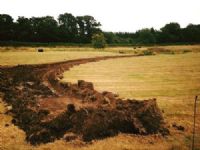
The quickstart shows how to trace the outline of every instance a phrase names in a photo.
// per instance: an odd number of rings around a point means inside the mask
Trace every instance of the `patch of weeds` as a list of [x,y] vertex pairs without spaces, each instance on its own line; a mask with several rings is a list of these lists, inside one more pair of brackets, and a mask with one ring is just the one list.
[[144,52],[143,50],[143,55],[147,56],[150,55],[155,55],[154,52],[153,52],[149,50],[145,50]]
[[182,52],[183,54],[186,53],[193,52],[190,50],[183,50]]

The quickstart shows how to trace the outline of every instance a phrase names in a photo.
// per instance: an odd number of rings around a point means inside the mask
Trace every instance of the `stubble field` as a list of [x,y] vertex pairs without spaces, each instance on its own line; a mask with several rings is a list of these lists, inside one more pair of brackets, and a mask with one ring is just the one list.
[[[179,53],[191,51],[190,53],[178,54],[160,54],[152,56],[143,56],[131,58],[123,58],[103,61],[81,65],[73,68],[69,71],[65,73],[65,77],[62,81],[73,82],[77,82],[78,79],[89,81],[94,83],[96,89],[100,91],[111,91],[121,95],[119,97],[141,99],[156,98],[159,106],[164,113],[164,117],[169,127],[171,134],[167,137],[164,138],[159,135],[143,136],[119,134],[118,136],[105,139],[86,144],[79,141],[76,141],[68,143],[61,140],[51,143],[42,145],[35,147],[25,142],[25,133],[17,127],[10,123],[11,117],[8,115],[4,114],[5,110],[2,100],[0,104],[0,120],[0,149],[45,149],[43,150],[52,149],[114,149],[112,150],[121,149],[187,149],[191,147],[192,133],[194,96],[200,94],[200,53],[196,53],[200,50],[199,46],[170,46],[164,48],[175,51],[175,53]],[[80,48],[76,51],[73,48],[69,49],[60,48],[55,52],[53,48],[44,53],[36,53],[35,48],[23,49],[20,51],[10,48],[8,53],[4,48],[1,48],[0,57],[0,65],[34,64],[39,63],[43,63],[63,61],[73,59],[101,56],[114,55],[123,55],[117,53],[123,49],[127,53],[138,53],[148,48],[144,48],[133,50],[133,48],[117,48],[107,49],[102,52],[95,50],[93,53],[92,49]],[[198,150],[200,147],[200,105],[199,101],[197,110],[196,141],[195,143]],[[175,123],[178,125],[182,125],[185,129],[184,131],[179,131],[171,126]],[[11,125],[8,127],[4,127],[7,123]]]

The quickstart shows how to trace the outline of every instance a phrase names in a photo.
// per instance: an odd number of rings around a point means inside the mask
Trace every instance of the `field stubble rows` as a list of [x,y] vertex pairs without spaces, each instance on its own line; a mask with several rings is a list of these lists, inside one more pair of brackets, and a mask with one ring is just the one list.
[[[1,123],[0,124],[0,130],[3,141],[0,139],[0,145],[3,145],[3,149],[64,149],[67,147],[69,149],[118,149],[186,149],[191,146],[193,104],[194,95],[199,94],[200,84],[200,53],[186,53],[188,54],[172,55],[164,55],[148,56],[136,58],[132,58],[109,60],[87,64],[72,68],[71,71],[65,73],[66,78],[63,80],[66,81],[75,82],[79,79],[93,82],[96,89],[101,91],[106,90],[118,93],[121,97],[143,99],[155,97],[157,100],[160,107],[164,112],[165,119],[170,125],[175,122],[186,127],[184,132],[177,131],[170,127],[171,135],[167,138],[164,139],[158,136],[149,136],[145,137],[126,135],[121,134],[116,137],[107,139],[100,141],[95,141],[90,145],[85,145],[82,143],[67,143],[61,140],[36,147],[32,147],[24,141],[25,136],[23,132],[13,125],[6,128],[3,126],[12,119],[10,116],[0,114]],[[84,58],[107,55],[116,55],[116,53],[104,52],[95,51],[95,52],[88,51],[82,52],[71,50],[65,52],[61,50],[55,52],[49,51],[42,54],[35,53],[35,48],[26,53],[26,49],[22,52],[1,52],[0,59],[0,65],[13,65],[22,64],[43,63],[68,60],[73,59]],[[200,141],[200,115],[197,118],[197,142]],[[173,47],[169,47],[174,50],[185,49],[189,49],[192,47]],[[197,52],[200,46],[193,46],[192,48]],[[117,51],[122,48],[115,48],[111,51]],[[127,48],[126,51],[132,51],[132,48]],[[0,107],[0,111],[4,111],[4,107]],[[200,114],[200,108],[196,111]]]
[[[93,82],[96,88],[101,91],[108,90],[119,94],[121,97],[128,98],[145,99],[155,97],[160,107],[163,111],[167,122],[170,124],[177,123],[182,125],[185,127],[185,131],[182,134],[172,131],[172,137],[169,138],[175,139],[168,142],[176,142],[187,147],[191,144],[192,127],[193,119],[193,114],[194,96],[200,94],[200,53],[187,53],[189,54],[171,55],[161,55],[132,58],[121,59],[115,60],[108,60],[100,62],[93,63],[81,65],[81,66],[72,68],[70,71],[65,73],[64,81],[75,82],[80,79]],[[200,142],[200,112],[198,108],[197,125],[197,143]]]

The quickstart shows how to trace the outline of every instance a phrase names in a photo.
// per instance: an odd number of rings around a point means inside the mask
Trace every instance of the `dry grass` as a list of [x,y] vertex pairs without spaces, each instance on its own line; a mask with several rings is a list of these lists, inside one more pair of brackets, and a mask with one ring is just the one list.
[[[65,72],[65,80],[75,82],[79,79],[95,82],[95,87],[99,90],[109,90],[120,94],[120,96],[132,98],[143,99],[154,97],[158,98],[158,103],[161,109],[165,111],[164,116],[166,118],[166,122],[170,125],[174,122],[185,127],[185,132],[178,131],[170,127],[171,135],[165,138],[158,136],[160,135],[144,136],[127,135],[121,134],[115,137],[108,138],[103,140],[95,141],[89,144],[85,144],[78,140],[73,142],[68,143],[62,140],[55,141],[54,143],[50,143],[34,147],[25,142],[25,133],[17,127],[11,124],[10,122],[12,118],[8,115],[4,114],[5,108],[4,104],[0,101],[0,150],[63,150],[67,149],[94,150],[96,149],[101,150],[107,149],[114,150],[132,150],[146,149],[159,150],[172,149],[177,150],[188,149],[191,143],[193,104],[194,95],[199,94],[200,90],[200,53],[186,53],[188,54],[172,55],[163,55],[149,56],[134,58],[130,58],[110,60],[87,64],[72,68],[70,72]],[[66,59],[71,59],[92,57],[106,55],[114,55],[120,50],[133,53],[138,53],[137,51],[147,50],[147,46],[133,51],[133,48],[109,48],[100,52],[89,48],[50,48],[44,53],[39,54],[35,52],[35,48],[23,48],[15,49],[11,47],[9,50],[3,50],[0,47],[0,65],[8,65],[42,63],[62,61]],[[200,46],[171,46],[166,48],[178,52],[182,49],[191,49],[195,52],[199,51]],[[196,144],[200,143],[200,115],[198,115],[197,122],[197,140]],[[5,124],[9,124],[9,126],[5,128]],[[200,109],[198,109],[198,114],[200,114]]]
[[[157,52],[156,49],[170,50],[172,52],[177,53],[196,52],[200,52],[200,45],[184,45],[178,46],[174,45],[176,46],[145,46],[138,48],[140,47],[107,47],[104,49],[97,49],[86,47],[61,47],[63,46],[55,47],[46,47],[44,48],[45,52],[65,52],[69,53],[70,52],[76,52],[76,53],[78,56],[77,52],[82,52],[86,53],[93,52],[97,52],[97,56],[101,51],[101,53],[106,52],[119,53],[119,51],[121,51],[127,53],[127,54],[132,53],[136,54],[140,53],[149,49],[153,49],[154,52]],[[34,52],[32,53],[27,53],[27,55],[37,54],[37,49],[41,47],[0,47],[0,52],[1,56],[3,53],[1,52],[11,52],[7,54],[9,55],[13,52],[22,52],[22,56],[20,57],[26,57],[25,52]],[[13,53],[13,55],[17,55],[19,53]],[[28,61],[24,61],[24,63],[29,63]],[[58,61],[60,60],[58,57]],[[48,58],[47,61],[48,63]],[[160,53],[159,51],[158,53]],[[67,53],[64,53],[65,54]],[[84,55],[83,56],[84,58]]]
[[178,53],[195,52],[200,52],[200,45],[185,45],[181,46],[163,46],[143,47],[140,48],[137,46],[135,50],[133,47],[108,47],[104,49],[98,49],[83,47],[48,47],[44,48],[45,52],[41,53],[37,52],[38,47],[0,47],[0,65],[8,65],[29,64],[36,64],[54,62],[62,61],[81,58],[86,58],[100,56],[125,55],[123,54],[119,54],[120,51],[125,53],[126,54],[143,54],[145,50],[146,51],[150,49],[155,53],[164,53],[166,52],[159,51],[156,49],[170,50],[170,54]]
[[56,52],[51,51],[42,53],[32,52],[23,52],[19,51],[21,52],[0,52],[0,65],[8,65],[27,64],[38,64],[43,63],[56,62],[69,60],[83,58],[87,58],[99,56],[109,56],[116,55],[115,53],[107,52],[100,52],[96,51],[92,52],[85,52],[67,51],[68,52],[62,51],[54,51]]
[[95,85],[98,90],[105,90],[113,91],[120,94],[122,97],[126,97],[131,98],[131,97],[140,98],[152,97],[165,96],[170,97],[177,96],[194,95],[198,93],[200,88],[200,54],[188,53],[189,54],[171,55],[162,55],[150,56],[131,58],[126,58],[111,60],[102,61],[98,62],[81,65],[77,67],[72,68],[70,72],[65,72],[66,79],[71,79],[69,80],[75,82],[79,79],[82,79],[92,81]]
[[200,45],[174,45],[170,46],[161,46],[158,48],[162,48],[169,49],[176,52],[185,51],[186,53],[186,51],[190,52],[188,51],[196,52],[200,52]]
[[[191,143],[192,128],[193,118],[193,108],[194,96],[200,94],[200,53],[186,53],[188,54],[170,55],[164,55],[148,56],[133,58],[110,60],[81,65],[77,67],[72,68],[71,71],[65,73],[65,81],[75,82],[80,79],[93,82],[97,90],[103,91],[105,90],[112,91],[119,94],[122,97],[127,98],[146,99],[154,97],[157,98],[158,103],[160,107],[165,113],[166,122],[171,126],[174,122],[185,127],[185,132],[178,132],[171,128],[172,136],[167,140],[168,146],[172,146],[177,149],[177,144],[183,147],[189,147]],[[200,142],[200,109],[198,110],[197,125],[197,134],[198,142]]]

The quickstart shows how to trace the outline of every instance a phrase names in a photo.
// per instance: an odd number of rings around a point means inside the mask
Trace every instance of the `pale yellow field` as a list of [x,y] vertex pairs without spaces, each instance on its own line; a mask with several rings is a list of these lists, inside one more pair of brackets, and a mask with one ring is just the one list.
[[26,52],[22,51],[24,52],[0,52],[0,65],[8,65],[27,64],[39,64],[46,63],[63,61],[75,59],[84,58],[88,58],[100,56],[108,56],[119,55],[119,54],[108,52],[102,52],[96,51],[92,52],[90,51],[86,52],[70,51],[64,52],[66,51],[50,51],[42,53],[34,52]]
[[112,91],[118,93],[123,97],[130,98],[143,98],[163,96],[171,97],[176,96],[185,96],[198,94],[200,87],[200,53],[187,53],[189,54],[165,55],[145,56],[133,58],[124,58],[97,62],[85,64],[72,68],[71,71],[65,73],[66,79],[75,82],[79,79],[81,79],[93,82],[98,90],[107,90]]
[[[183,50],[187,50],[191,51],[200,52],[200,45],[172,45],[168,46],[141,46],[139,49],[139,46],[121,47],[107,47],[104,49],[100,49],[102,51],[117,51],[122,50],[126,51],[139,50],[145,50],[149,48],[154,48],[154,47],[158,48],[162,48],[169,49],[173,51],[179,51],[179,52]],[[99,49],[96,49],[87,47],[73,47],[67,46],[69,47],[61,46],[57,46],[53,47],[44,47],[44,50],[47,51],[99,51]],[[40,47],[15,47],[10,46],[6,47],[0,47],[0,51],[5,51],[5,52],[9,51],[13,52],[11,51],[31,51],[35,52],[38,48],[42,48]],[[137,49],[132,49],[135,48]]]
[[[64,74],[64,81],[71,82],[75,82],[80,79],[93,82],[97,90],[102,91],[106,90],[111,91],[117,93],[122,97],[127,98],[146,99],[155,97],[160,107],[165,113],[164,113],[167,123],[171,124],[175,122],[178,124],[183,125],[186,129],[186,131],[178,134],[176,133],[171,136],[172,140],[167,144],[172,145],[172,143],[177,142],[183,146],[189,147],[191,143],[191,139],[193,118],[193,108],[194,96],[200,94],[200,53],[186,53],[188,54],[164,55],[146,56],[134,58],[125,58],[98,62],[81,65],[73,68],[68,72]],[[198,109],[197,126],[198,136],[198,141],[200,144],[200,103],[199,101]]]
[[[164,150],[176,150],[189,149],[191,145],[193,116],[193,103],[194,95],[200,94],[200,53],[185,53],[187,54],[165,55],[145,56],[133,58],[116,59],[97,62],[78,66],[71,69],[71,71],[65,73],[65,81],[70,81],[75,82],[79,79],[83,79],[89,81],[94,82],[96,89],[101,91],[106,90],[112,91],[119,94],[122,97],[127,98],[145,99],[155,97],[157,99],[159,106],[164,112],[164,117],[170,128],[171,135],[167,137],[162,137],[159,135],[145,136],[127,135],[121,134],[115,137],[108,138],[103,140],[95,141],[89,144],[85,144],[80,141],[68,142],[61,140],[55,142],[34,147],[28,144],[25,140],[25,133],[10,123],[11,117],[2,113],[5,108],[4,104],[0,101],[0,150],[70,150],[74,149],[87,150],[137,150],[141,149]],[[10,65],[39,63],[56,62],[71,59],[83,58],[107,55],[116,55],[119,50],[123,50],[127,52],[136,53],[130,47],[126,48],[120,47],[107,49],[100,52],[96,50],[84,48],[50,48],[50,49],[43,53],[39,53],[35,52],[35,48],[27,48],[17,49],[18,52],[11,47],[9,51],[0,49],[0,65]],[[194,52],[200,52],[200,46],[193,45],[195,46],[169,46],[168,48],[178,52],[188,49]],[[199,146],[200,140],[200,115],[197,115],[197,132],[196,147]],[[185,127],[185,132],[178,131],[170,126],[174,122]],[[197,112],[200,114],[200,102],[198,102],[198,107]],[[148,48],[145,47],[135,51],[145,50]],[[9,127],[5,127],[6,122],[11,125]]]
[[[86,58],[100,56],[124,55],[127,54],[140,54],[149,49],[150,48],[154,48],[171,49],[169,50],[175,53],[184,53],[185,51],[200,52],[200,45],[185,45],[181,46],[164,46],[142,47],[140,48],[135,46],[136,50],[134,47],[108,47],[104,49],[97,49],[85,47],[45,47],[44,49],[45,53],[38,53],[37,51],[38,47],[0,47],[0,65],[9,65],[28,64],[36,64],[54,62],[62,61],[81,58]],[[119,54],[120,51],[126,53],[124,54]],[[160,53],[155,50],[154,52],[156,53]]]

